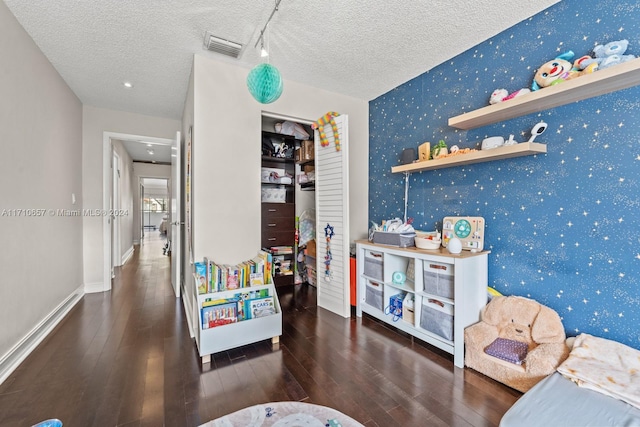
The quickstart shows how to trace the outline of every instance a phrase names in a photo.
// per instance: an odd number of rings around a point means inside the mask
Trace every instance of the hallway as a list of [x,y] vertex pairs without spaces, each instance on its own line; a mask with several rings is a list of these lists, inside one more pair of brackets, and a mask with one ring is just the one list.
[[149,233],[127,264],[119,269],[112,291],[101,294],[87,294],[52,333],[0,387],[0,427],[27,427],[49,418],[60,418],[66,427],[161,426],[194,427],[223,415],[251,405],[273,401],[300,401],[332,407],[346,413],[368,427],[413,426],[497,426],[502,415],[521,394],[472,370],[454,368],[451,356],[416,341],[369,317],[345,319],[316,306],[316,289],[303,285],[279,294],[283,315],[283,333],[279,346],[267,340],[213,355],[211,364],[202,367],[193,341],[190,337],[181,300],[175,298],[170,283],[170,258],[161,254],[165,239],[157,233]]
[[170,258],[161,254],[166,240],[156,231],[146,235],[142,245],[137,246],[132,258],[118,270],[110,292],[85,295],[68,316],[38,348],[0,387],[0,426],[29,426],[44,419],[59,418],[67,426],[164,425],[185,425],[185,383],[190,377],[183,372],[198,372],[198,363],[185,320],[181,300],[175,298],[170,283]]

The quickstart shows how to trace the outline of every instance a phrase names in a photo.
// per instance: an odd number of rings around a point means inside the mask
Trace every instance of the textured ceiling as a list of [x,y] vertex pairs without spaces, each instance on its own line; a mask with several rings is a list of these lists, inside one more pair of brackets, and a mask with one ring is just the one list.
[[[105,108],[176,119],[181,119],[193,54],[197,54],[250,68],[262,61],[254,45],[275,4],[274,0],[125,0],[3,0],[84,104]],[[279,68],[284,78],[369,101],[555,3],[560,0],[514,1],[480,0],[414,1],[354,1],[283,0],[273,18],[268,37],[272,64]],[[205,31],[246,46],[238,60],[203,50],[202,45]],[[130,80],[135,86],[127,90],[121,84]]]

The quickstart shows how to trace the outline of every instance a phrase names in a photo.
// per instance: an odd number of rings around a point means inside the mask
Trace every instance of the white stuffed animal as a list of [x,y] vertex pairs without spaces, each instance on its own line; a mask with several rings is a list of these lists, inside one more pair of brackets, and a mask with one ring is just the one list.
[[521,89],[510,94],[509,94],[507,90],[502,88],[500,88],[493,91],[490,98],[489,103],[494,104],[505,101],[509,100],[516,97],[530,92],[530,90],[526,88]]

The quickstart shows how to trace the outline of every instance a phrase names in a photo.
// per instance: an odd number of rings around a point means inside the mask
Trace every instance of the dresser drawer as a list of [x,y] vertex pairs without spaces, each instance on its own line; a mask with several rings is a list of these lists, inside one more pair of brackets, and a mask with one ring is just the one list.
[[295,218],[295,204],[291,203],[262,203],[262,218],[283,217],[288,217]]
[[271,231],[263,229],[262,234],[262,246],[266,247],[279,246],[285,245],[292,246],[294,245],[295,231]]
[[262,217],[262,228],[263,232],[271,233],[277,231],[284,231],[295,232],[295,221],[294,217]]

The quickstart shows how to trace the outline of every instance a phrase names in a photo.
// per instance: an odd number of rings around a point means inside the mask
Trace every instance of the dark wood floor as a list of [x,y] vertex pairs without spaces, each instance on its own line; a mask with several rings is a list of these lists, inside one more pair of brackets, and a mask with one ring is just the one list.
[[472,370],[455,368],[451,357],[423,343],[412,342],[410,338],[368,317],[344,319],[315,306],[315,289],[303,285],[282,293],[283,333],[279,346],[272,347],[270,340],[213,355],[211,365],[201,366],[193,341],[190,337],[181,301],[174,298],[169,279],[169,258],[162,255],[163,240],[152,235],[135,253],[132,259],[119,270],[111,291],[103,294],[87,294],[55,330],[0,387],[0,425],[22,427],[53,417],[62,419],[65,427],[114,426],[195,426],[250,405],[272,401],[296,400],[333,407],[351,416],[367,426],[497,426],[503,414],[521,394]]

